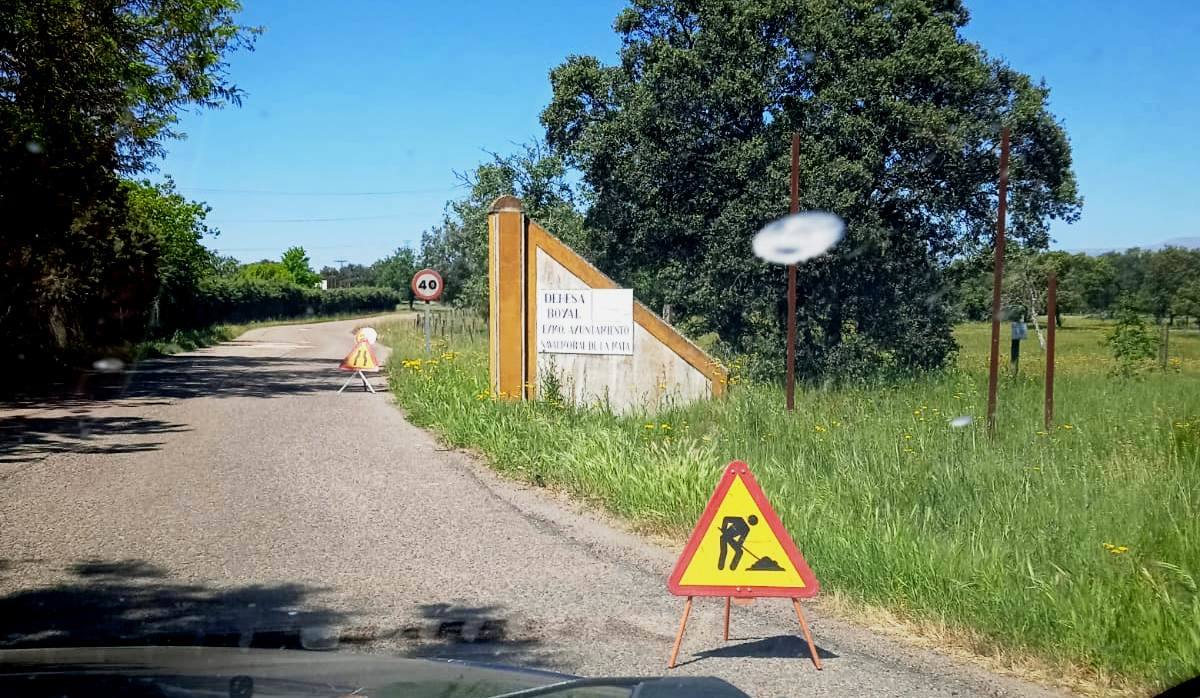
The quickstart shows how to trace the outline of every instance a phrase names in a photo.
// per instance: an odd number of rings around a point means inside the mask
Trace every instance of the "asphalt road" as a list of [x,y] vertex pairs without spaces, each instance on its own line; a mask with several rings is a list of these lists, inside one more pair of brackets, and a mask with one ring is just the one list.
[[[337,636],[342,650],[467,659],[537,667],[585,675],[663,674],[683,603],[664,588],[677,551],[642,538],[560,497],[499,479],[468,454],[445,449],[429,434],[408,424],[388,393],[336,392],[344,379],[335,364],[350,349],[352,321],[255,329],[232,343],[140,365],[124,375],[88,379],[87,394],[44,404],[11,403],[0,409],[0,647],[180,643],[278,647],[321,646]],[[755,696],[1048,695],[1052,693],[821,615],[819,604],[808,613],[826,668],[814,671],[788,602],[768,599],[734,611],[731,642],[721,641],[721,600],[697,599],[676,673],[721,676]]]

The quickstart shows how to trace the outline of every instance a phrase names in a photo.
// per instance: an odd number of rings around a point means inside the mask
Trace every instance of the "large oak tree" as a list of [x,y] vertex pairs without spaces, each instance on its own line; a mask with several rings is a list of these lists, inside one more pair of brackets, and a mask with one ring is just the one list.
[[686,316],[691,331],[715,331],[736,350],[761,356],[761,366],[781,367],[784,272],[752,258],[750,238],[764,223],[787,212],[790,133],[801,133],[801,207],[834,211],[848,221],[848,237],[831,255],[800,266],[800,370],[808,375],[938,367],[953,349],[942,271],[948,260],[992,243],[1000,126],[1013,129],[1009,234],[1034,248],[1046,246],[1049,219],[1076,219],[1080,206],[1066,133],[1047,108],[1048,89],[961,37],[969,12],[956,0],[636,0],[614,22],[623,41],[618,64],[608,66],[592,56],[573,56],[551,73],[554,98],[542,115],[549,144],[581,171],[595,197],[585,230],[600,266],[653,303],[669,302]]

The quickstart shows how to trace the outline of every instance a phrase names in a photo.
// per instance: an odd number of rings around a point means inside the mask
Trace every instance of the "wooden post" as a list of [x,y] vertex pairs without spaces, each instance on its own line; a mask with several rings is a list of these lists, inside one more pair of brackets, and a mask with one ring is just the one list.
[[724,622],[723,639],[727,642],[729,639],[729,632],[732,597],[726,597],[724,613]]
[[[787,269],[787,308],[786,387],[786,408],[789,412],[794,410],[796,334],[797,288],[797,264],[790,264]],[[799,133],[793,133],[791,148],[791,199],[790,210],[792,214],[798,213],[799,209],[798,197]]]
[[804,615],[802,611],[799,599],[791,598],[800,623],[804,637],[808,645],[812,660],[817,670],[821,670],[823,667],[815,644]]
[[995,238],[991,338],[987,408],[987,429],[989,434],[995,434],[996,422],[997,391],[1000,336],[1000,323],[1001,291],[1005,245],[1005,233],[1007,198],[1009,143],[1010,132],[1008,127],[1004,127],[1001,132],[1001,145],[998,193],[998,213]]
[[680,649],[689,614],[692,606],[693,600],[693,596],[687,596],[684,609],[677,635],[670,658],[668,668],[675,668],[677,656]]
[[1045,385],[1044,427],[1047,432],[1051,430],[1054,414],[1054,385],[1055,363],[1056,315],[1057,275],[1051,270],[1048,281],[1047,298],[1047,311],[1048,315],[1047,324],[1046,366]]
[[1169,359],[1169,341],[1170,323],[1169,319],[1164,318],[1163,325],[1163,331],[1160,356],[1160,364],[1161,370],[1166,371]]

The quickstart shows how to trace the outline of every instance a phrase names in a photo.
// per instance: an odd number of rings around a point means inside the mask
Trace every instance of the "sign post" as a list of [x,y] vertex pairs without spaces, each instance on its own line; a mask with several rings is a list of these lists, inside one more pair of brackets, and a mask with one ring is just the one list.
[[1011,340],[1010,363],[1014,377],[1019,371],[1020,343],[1027,338],[1027,326],[1023,319],[1020,321],[1013,321],[1011,324]]
[[1048,433],[1051,429],[1054,415],[1054,383],[1055,361],[1055,348],[1057,317],[1056,299],[1057,295],[1057,273],[1052,270],[1049,274],[1047,296],[1047,337],[1046,358],[1044,428]]
[[813,663],[818,670],[822,668],[820,657],[799,602],[799,598],[811,598],[819,592],[819,584],[755,479],[745,462],[735,461],[728,465],[668,580],[668,590],[674,595],[686,597],[683,615],[667,667],[674,669],[694,596],[725,597],[724,638],[728,639],[729,614],[732,599],[747,600],[762,597],[791,598]]
[[417,272],[412,279],[411,286],[414,296],[424,302],[424,327],[425,353],[428,358],[431,354],[431,333],[430,302],[439,299],[444,289],[444,283],[440,274],[433,269],[427,268]]

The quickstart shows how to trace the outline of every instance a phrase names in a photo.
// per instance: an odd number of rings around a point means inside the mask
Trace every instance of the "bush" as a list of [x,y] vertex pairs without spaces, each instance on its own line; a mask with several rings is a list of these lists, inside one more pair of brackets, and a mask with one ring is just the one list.
[[1158,341],[1149,331],[1130,298],[1126,295],[1120,299],[1116,315],[1116,323],[1106,335],[1104,342],[1110,349],[1117,363],[1113,373],[1125,377],[1135,376],[1154,356]]
[[324,290],[274,282],[240,278],[210,278],[203,281],[195,295],[171,307],[160,309],[160,332],[203,327],[219,323],[237,323],[268,319],[280,319],[368,311],[390,311],[403,301],[400,292],[385,288],[363,287]]

